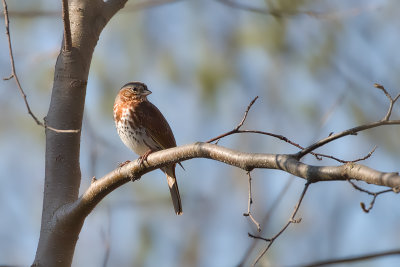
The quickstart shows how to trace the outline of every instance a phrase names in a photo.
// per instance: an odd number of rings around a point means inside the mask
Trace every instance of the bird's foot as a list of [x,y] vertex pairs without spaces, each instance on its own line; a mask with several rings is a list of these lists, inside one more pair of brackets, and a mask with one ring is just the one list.
[[127,161],[118,164],[119,169],[120,168],[131,162],[130,160],[125,160]]
[[143,165],[144,167],[144,162],[147,161],[147,157],[153,152],[150,148],[146,153],[139,157],[138,162],[141,167]]

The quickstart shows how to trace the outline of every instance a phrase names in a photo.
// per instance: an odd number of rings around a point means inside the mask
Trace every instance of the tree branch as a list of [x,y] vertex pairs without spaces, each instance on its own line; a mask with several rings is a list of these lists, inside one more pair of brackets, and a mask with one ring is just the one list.
[[127,1],[128,0],[110,0],[104,2],[103,11],[103,13],[106,19],[108,20],[112,18],[119,10],[123,9]]
[[374,87],[379,89],[383,91],[383,92],[389,100],[390,104],[389,108],[388,109],[387,113],[383,119],[381,120],[385,121],[388,121],[390,117],[392,112],[393,106],[400,96],[400,94],[393,98],[392,97],[387,91],[384,87],[384,86],[377,83],[376,84],[375,82]]
[[216,141],[217,144],[219,140],[227,136],[237,133],[239,133],[240,128],[242,127],[244,123],[247,118],[248,113],[252,106],[258,98],[258,96],[256,96],[250,103],[244,113],[244,115],[242,119],[239,123],[234,129],[230,131],[220,135],[205,142],[210,143]]
[[70,26],[69,11],[68,4],[68,0],[62,0],[62,16],[64,27],[64,45],[63,50],[66,51],[70,51],[72,47],[71,30]]
[[248,206],[247,213],[244,213],[243,216],[248,217],[250,218],[257,228],[257,232],[261,232],[261,229],[260,224],[253,216],[251,212],[251,206],[253,202],[252,193],[252,186],[251,182],[252,180],[250,171],[247,172],[248,178]]
[[387,92],[382,85],[376,84],[374,86],[382,90],[388,98],[390,102],[390,106],[386,115],[382,120],[375,122],[373,126],[369,127],[365,127],[366,125],[359,126],[345,131],[334,136],[331,133],[328,138],[323,139],[315,143],[307,148],[305,148],[284,136],[282,135],[256,130],[240,130],[247,118],[248,113],[251,108],[255,102],[258,98],[258,96],[253,99],[248,106],[240,123],[233,129],[229,131],[211,139],[205,142],[210,143],[215,142],[216,145],[221,139],[231,135],[238,134],[249,133],[265,135],[273,137],[290,144],[298,148],[303,149],[299,152],[298,152],[296,157],[302,158],[305,155],[309,153],[316,157],[317,160],[322,160],[322,158],[329,158],[337,161],[341,163],[353,163],[364,160],[368,158],[375,152],[376,146],[365,156],[361,158],[353,160],[343,160],[333,156],[319,153],[316,153],[312,151],[319,147],[324,145],[334,140],[350,134],[351,135],[355,135],[354,129],[358,128],[358,131],[362,131],[367,129],[376,127],[381,126],[387,124],[400,124],[399,121],[389,121],[393,106],[400,96],[400,94],[393,98]]
[[378,121],[363,125],[352,128],[336,134],[333,134],[315,143],[304,149],[296,154],[296,157],[300,159],[301,158],[312,151],[328,143],[348,135],[356,135],[358,132],[377,127],[387,125],[400,125],[400,120],[390,120],[384,121],[380,120],[382,121]]
[[252,266],[255,266],[257,263],[268,250],[272,245],[277,238],[288,228],[290,224],[295,223],[299,223],[301,222],[301,218],[297,219],[295,219],[295,217],[298,211],[311,182],[307,182],[305,185],[303,190],[291,216],[287,223],[283,226],[279,232],[271,238],[267,239],[262,237],[256,236],[249,234],[249,236],[254,238],[263,240],[267,242],[269,242],[265,249],[261,252],[254,262]]
[[400,94],[393,98],[386,90],[382,85],[375,83],[374,86],[376,88],[382,90],[385,95],[389,100],[389,107],[387,112],[385,116],[381,120],[367,124],[355,127],[336,134],[331,134],[327,137],[305,148],[301,151],[296,154],[296,158],[300,159],[307,154],[320,147],[328,143],[345,136],[352,135],[357,135],[358,132],[369,129],[385,125],[396,125],[400,124],[400,120],[389,120],[392,112],[393,107],[396,102],[399,98]]
[[[264,217],[261,223],[261,227],[264,227],[267,223],[270,218],[271,218],[272,214],[278,206],[294,180],[293,179],[289,179],[281,190],[277,197],[273,202],[270,209],[268,211]],[[255,238],[255,236],[250,234],[249,235],[249,236],[254,238],[252,243],[249,247],[238,265],[238,267],[244,267],[247,260],[250,256],[251,253],[255,247],[259,238]],[[268,243],[268,239],[263,238],[260,240],[267,241]]]
[[321,261],[315,262],[310,264],[302,265],[300,266],[305,267],[310,267],[323,266],[336,264],[343,263],[347,263],[360,261],[369,260],[375,258],[388,256],[395,255],[400,255],[400,250],[399,249],[377,253],[373,253],[367,254],[351,257],[336,259]]
[[104,197],[115,189],[131,180],[133,181],[137,180],[144,174],[169,164],[180,162],[195,158],[207,158],[219,161],[248,171],[257,168],[275,169],[284,171],[304,179],[311,183],[322,181],[346,180],[351,179],[360,180],[365,182],[383,186],[394,187],[400,186],[400,176],[396,173],[391,173],[381,172],[360,164],[346,164],[339,166],[316,166],[308,165],[298,161],[293,155],[248,153],[237,151],[213,144],[199,142],[156,152],[149,155],[146,162],[141,165],[136,161],[131,162],[121,167],[114,170],[100,179],[94,181],[82,196],[75,202],[66,206],[58,212],[57,220],[72,213],[76,215],[85,217]]
[[368,190],[364,189],[360,187],[350,180],[347,181],[354,187],[352,188],[354,188],[359,191],[367,194],[373,196],[373,198],[368,208],[366,208],[366,206],[364,202],[361,202],[360,205],[364,212],[367,213],[372,209],[378,196],[381,194],[392,192],[398,193],[399,187],[397,187],[390,189],[385,190],[377,192],[372,192]]

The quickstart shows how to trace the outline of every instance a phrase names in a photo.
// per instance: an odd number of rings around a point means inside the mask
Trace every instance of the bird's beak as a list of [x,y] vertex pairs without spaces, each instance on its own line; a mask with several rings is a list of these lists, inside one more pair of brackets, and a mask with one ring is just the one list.
[[147,96],[151,94],[152,92],[150,90],[146,89],[143,93],[144,96]]

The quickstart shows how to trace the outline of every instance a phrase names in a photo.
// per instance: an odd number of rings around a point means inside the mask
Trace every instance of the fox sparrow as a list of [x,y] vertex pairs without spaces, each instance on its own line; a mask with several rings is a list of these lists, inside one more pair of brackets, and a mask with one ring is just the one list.
[[[147,97],[151,92],[144,83],[138,82],[130,82],[123,86],[116,97],[113,111],[116,128],[121,139],[125,145],[139,155],[142,163],[151,152],[157,151],[177,146],[176,142],[172,131],[167,121],[157,107],[148,101]],[[178,215],[182,214],[182,206],[175,173],[175,169],[176,163],[162,168],[162,171],[166,174],[172,200],[176,214]]]

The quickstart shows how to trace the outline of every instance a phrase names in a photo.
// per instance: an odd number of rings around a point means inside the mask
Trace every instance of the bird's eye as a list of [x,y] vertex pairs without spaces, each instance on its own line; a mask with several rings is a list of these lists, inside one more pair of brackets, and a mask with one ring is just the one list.
[[133,87],[132,90],[133,92],[137,92],[138,91],[136,87]]

